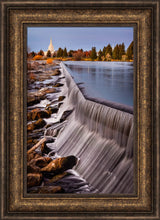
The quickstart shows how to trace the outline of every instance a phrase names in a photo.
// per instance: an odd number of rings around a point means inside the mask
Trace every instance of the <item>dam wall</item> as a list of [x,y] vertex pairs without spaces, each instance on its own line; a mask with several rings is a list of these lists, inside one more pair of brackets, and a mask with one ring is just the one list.
[[129,112],[124,111],[87,99],[84,96],[70,74],[70,71],[62,61],[60,64],[62,74],[65,76],[67,89],[67,104],[71,106],[74,110],[70,116],[66,125],[62,132],[57,136],[56,145],[58,154],[63,156],[74,155],[81,159],[79,161],[75,169],[82,177],[86,179],[89,184],[96,189],[98,189],[99,193],[114,194],[122,194],[120,193],[130,194],[134,193],[134,171],[133,158],[134,154],[133,145],[133,114]]

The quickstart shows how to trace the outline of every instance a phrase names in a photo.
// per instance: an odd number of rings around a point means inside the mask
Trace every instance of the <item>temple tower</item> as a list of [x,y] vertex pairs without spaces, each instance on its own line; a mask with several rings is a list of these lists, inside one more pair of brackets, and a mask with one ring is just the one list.
[[50,39],[50,43],[48,47],[48,51],[49,49],[52,55],[53,54],[55,50],[54,49],[52,42],[52,39]]

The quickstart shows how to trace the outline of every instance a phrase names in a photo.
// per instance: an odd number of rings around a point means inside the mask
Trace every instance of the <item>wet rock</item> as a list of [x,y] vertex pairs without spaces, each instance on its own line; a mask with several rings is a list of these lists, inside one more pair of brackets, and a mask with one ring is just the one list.
[[47,110],[46,110],[38,112],[37,117],[40,118],[49,118],[50,117],[52,113],[51,109]]
[[36,159],[42,157],[42,154],[40,153],[38,153],[34,151],[29,153],[27,151],[27,162],[31,161],[32,159]]
[[36,161],[35,165],[41,168],[46,166],[53,160],[49,157],[44,157],[36,159]]
[[28,150],[35,145],[38,141],[39,140],[28,137],[27,142],[27,150]]
[[53,86],[56,87],[61,87],[65,84],[57,83]]
[[42,100],[45,99],[46,95],[47,94],[51,93],[55,93],[57,92],[56,88],[43,88],[35,92],[32,92],[28,93],[27,100],[27,105],[29,106],[39,103],[41,99]]
[[27,141],[27,145],[28,145],[33,143],[33,140],[32,139],[28,139]]
[[58,91],[54,88],[48,88],[43,91],[46,93],[54,93]]
[[28,173],[27,176],[27,187],[31,187],[40,185],[42,181],[42,174],[36,173]]
[[33,131],[35,127],[34,128],[34,123],[31,123],[27,125],[27,131]]
[[58,107],[59,109],[62,104],[63,106],[63,102],[62,102],[58,104]]
[[44,111],[37,108],[35,109],[34,109],[31,111],[27,113],[27,118],[28,122],[30,120],[36,120],[42,118],[49,118],[51,114],[51,112],[46,110],[44,110]]
[[43,66],[45,66],[47,64],[44,62],[40,64]]
[[65,98],[65,96],[59,96],[58,101],[63,101]]
[[54,123],[49,123],[51,124],[47,124],[45,127],[46,129],[51,127],[51,125],[52,127]]
[[41,118],[39,119],[35,122],[31,123],[27,125],[27,131],[33,131],[35,129],[43,128],[46,124],[46,122],[42,119]]
[[59,107],[54,107],[53,109],[52,107],[48,109],[53,113],[51,114],[56,113],[57,113],[59,109],[57,108]]
[[56,76],[61,74],[61,73],[59,69],[55,69],[52,74],[52,76]]
[[27,68],[28,70],[32,70],[31,65],[31,63],[27,63]]
[[45,135],[50,135],[48,136],[56,137],[58,135],[59,131],[61,128],[53,128],[54,126],[55,125],[52,126],[45,131]]
[[27,69],[30,70],[37,70],[39,65],[39,63],[38,62],[35,62],[31,63],[27,63]]
[[38,112],[41,110],[37,108],[35,109],[34,109],[27,113],[27,118],[28,122],[30,120],[35,120],[36,118],[37,112]]
[[58,158],[49,163],[47,166],[41,169],[42,172],[48,172],[61,173],[65,171],[65,170],[72,169],[73,166],[76,165],[77,161],[77,158],[74,156],[70,156],[66,157]]
[[33,84],[37,79],[37,75],[35,73],[29,72],[27,75],[27,79],[28,85],[29,83]]
[[[35,151],[37,152],[38,149],[43,142],[46,141],[46,138],[44,137],[42,138],[38,141],[39,142],[35,144],[32,148],[27,151],[27,154],[29,154]],[[40,151],[40,153],[41,153],[41,152]]]
[[45,109],[47,110],[50,106],[51,108],[50,104],[47,104]]
[[68,111],[64,111],[64,113],[63,113],[61,118],[60,121],[60,122],[64,122],[62,121],[66,120],[66,118],[74,111],[72,110],[66,110]]
[[42,152],[43,154],[47,154],[51,152],[53,149],[53,144],[51,143],[47,143],[46,146],[45,144]]
[[64,191],[61,186],[42,186],[38,187],[34,187],[27,191],[30,193],[39,193],[43,194],[54,193],[63,193]]
[[27,105],[30,106],[35,105],[33,104],[38,104],[40,101],[41,100],[40,97],[36,97],[38,96],[28,94],[27,101]]
[[34,124],[34,125],[36,129],[39,128],[43,128],[46,124],[46,122],[42,119],[37,120]]
[[53,138],[49,138],[42,144],[41,145],[41,152],[47,154],[51,151],[52,151],[52,149],[46,145],[49,143],[53,143],[54,141],[54,139]]
[[60,130],[64,128],[66,124],[65,120],[63,123],[59,123],[58,121],[58,123],[54,123],[52,126],[45,130],[44,136],[45,135],[46,136],[50,136],[54,137],[57,136],[60,131]]
[[51,150],[53,151],[49,152],[48,156],[51,157],[55,156],[56,155],[56,151],[55,150]]
[[32,141],[35,145],[37,143],[37,139],[41,139],[39,138],[42,137],[44,134],[44,128],[40,129],[34,130],[33,131],[29,131],[27,135],[28,135],[28,141],[31,140],[32,140]]
[[36,159],[32,159],[30,162],[29,161],[27,165],[29,166],[33,166],[41,168],[45,167],[53,160],[49,157],[40,157]]
[[38,77],[38,81],[41,82],[42,82],[48,79],[52,79],[50,75],[51,74],[39,74]]
[[27,173],[40,173],[40,167],[30,164],[27,164]]
[[49,104],[45,109],[53,114],[53,113],[57,113],[59,109],[58,107],[51,107]]
[[33,85],[35,86],[31,88],[33,88],[37,90],[39,90],[45,85],[42,83],[38,83],[40,84]]
[[36,110],[32,110],[32,111],[27,113],[27,121],[28,121],[32,120],[32,116],[33,112],[34,111]]

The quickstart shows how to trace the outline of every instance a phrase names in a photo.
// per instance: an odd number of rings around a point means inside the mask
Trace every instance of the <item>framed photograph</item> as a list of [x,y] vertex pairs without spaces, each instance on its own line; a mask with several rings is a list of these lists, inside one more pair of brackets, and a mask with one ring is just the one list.
[[49,1],[14,1],[10,2],[3,0],[1,6],[1,131],[1,219],[24,219],[28,218],[37,219],[159,219],[159,107],[159,0],[152,1],[103,1],[99,2],[89,1],[73,2]]

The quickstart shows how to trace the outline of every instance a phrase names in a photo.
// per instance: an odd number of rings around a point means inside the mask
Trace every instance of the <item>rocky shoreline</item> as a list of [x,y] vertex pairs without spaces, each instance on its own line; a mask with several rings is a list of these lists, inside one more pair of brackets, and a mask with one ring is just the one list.
[[77,164],[79,159],[73,155],[69,155],[66,157],[62,157],[56,153],[56,149],[54,145],[58,135],[64,128],[67,122],[67,118],[72,114],[73,109],[68,107],[66,103],[67,98],[66,93],[65,78],[62,74],[60,68],[59,63],[46,64],[45,60],[40,62],[28,62],[27,83],[28,92],[27,97],[27,192],[30,193],[94,193],[98,191],[89,186],[89,184],[72,169]]

